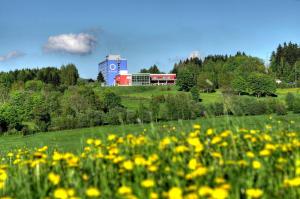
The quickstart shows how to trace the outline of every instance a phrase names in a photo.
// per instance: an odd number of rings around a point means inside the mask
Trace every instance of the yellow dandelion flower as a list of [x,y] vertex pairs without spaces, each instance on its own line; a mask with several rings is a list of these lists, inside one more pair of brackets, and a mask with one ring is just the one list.
[[215,188],[217,189],[214,189],[211,195],[212,198],[215,199],[224,199],[228,197],[228,191],[224,189],[220,188]]
[[119,194],[124,195],[131,194],[132,193],[132,189],[130,187],[126,186],[123,186],[119,188],[118,191]]
[[100,192],[97,188],[93,187],[91,187],[86,190],[86,195],[89,197],[99,197],[100,196]]
[[266,157],[271,155],[271,154],[270,150],[266,149],[262,150],[259,152],[260,157],[261,156]]
[[126,160],[128,161],[123,162],[123,167],[127,170],[132,170],[134,166],[133,162],[130,160]]
[[159,197],[157,193],[153,192],[151,192],[150,195],[150,199],[158,199]]
[[213,190],[213,189],[207,186],[202,186],[204,187],[200,187],[198,191],[198,194],[201,196],[210,196],[212,194]]
[[0,181],[0,190],[4,188],[5,184],[4,182]]
[[197,124],[194,124],[193,127],[195,129],[201,129],[201,125]]
[[94,140],[93,139],[89,139],[85,142],[90,145],[93,144]]
[[181,188],[177,187],[175,187],[171,188],[168,192],[168,198],[171,199],[180,199],[184,198],[182,196],[182,192]]
[[263,191],[260,189],[247,189],[246,192],[247,196],[251,197],[252,198],[259,198],[263,195]]
[[255,156],[255,154],[253,152],[249,151],[246,153],[246,156],[249,158],[254,158]]
[[211,144],[216,144],[222,141],[222,138],[218,136],[216,136],[212,138]]
[[0,170],[0,181],[3,181],[7,180],[8,176],[5,170],[1,169]]
[[52,172],[48,174],[48,179],[51,183],[55,185],[59,184],[60,180],[60,176]]
[[59,188],[55,190],[54,193],[54,198],[61,199],[67,199],[68,198],[68,194],[67,190],[62,188]]
[[255,161],[252,162],[252,167],[255,169],[260,169],[262,166],[260,162],[255,160]]
[[155,184],[155,182],[151,179],[145,179],[147,180],[143,180],[141,183],[141,186],[147,188],[153,187]]
[[213,134],[213,130],[214,129],[211,128],[207,129],[206,134],[208,136],[212,135]]

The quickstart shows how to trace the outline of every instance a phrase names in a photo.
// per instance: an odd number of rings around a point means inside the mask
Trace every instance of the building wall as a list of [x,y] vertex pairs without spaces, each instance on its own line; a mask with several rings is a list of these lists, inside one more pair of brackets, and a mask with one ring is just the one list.
[[132,74],[132,85],[134,86],[149,85],[150,85],[150,74],[146,73],[140,73],[136,74]]
[[[115,59],[115,56],[107,56],[106,60],[100,63],[99,66],[99,72],[101,71],[104,77],[107,86],[114,86],[115,84],[115,77],[119,74],[121,70],[123,71],[127,70],[127,60],[125,59]],[[112,58],[114,59],[111,59]]]

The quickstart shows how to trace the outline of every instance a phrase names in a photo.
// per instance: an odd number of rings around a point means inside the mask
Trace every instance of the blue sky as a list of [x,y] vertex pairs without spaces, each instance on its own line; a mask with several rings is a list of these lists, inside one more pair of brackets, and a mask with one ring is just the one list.
[[278,44],[287,41],[300,42],[300,0],[105,0],[88,0],[84,1],[66,0],[0,0],[0,71],[6,71],[18,68],[33,67],[55,66],[59,67],[63,64],[72,63],[76,64],[82,77],[87,78],[95,78],[98,72],[97,63],[103,60],[107,54],[119,54],[128,59],[129,72],[138,72],[140,68],[156,64],[163,70],[167,72],[172,69],[174,63],[180,59],[189,57],[192,52],[197,52],[202,57],[212,54],[233,54],[237,51],[242,51],[262,59],[267,60]]

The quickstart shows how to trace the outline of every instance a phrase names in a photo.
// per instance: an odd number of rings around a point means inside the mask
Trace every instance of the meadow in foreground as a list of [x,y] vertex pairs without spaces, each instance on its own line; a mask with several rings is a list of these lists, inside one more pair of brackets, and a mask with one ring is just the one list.
[[165,133],[153,134],[145,130],[139,134],[108,134],[104,139],[87,139],[85,149],[78,154],[50,149],[46,146],[32,150],[25,147],[2,154],[0,164],[0,197],[15,198],[153,198],[179,199],[184,198],[190,199],[203,198],[221,199],[228,198],[300,198],[300,158],[299,153],[300,141],[299,132],[293,131],[297,125],[293,120],[284,124],[271,118],[262,129],[253,129],[237,128],[218,130],[213,127],[204,129],[200,124],[193,124],[193,131],[187,132],[178,131],[176,127],[169,125],[164,125]]

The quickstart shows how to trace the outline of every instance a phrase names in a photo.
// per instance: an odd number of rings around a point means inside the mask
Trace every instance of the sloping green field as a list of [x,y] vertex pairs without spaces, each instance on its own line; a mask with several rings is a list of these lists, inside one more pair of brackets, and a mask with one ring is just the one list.
[[[56,148],[60,150],[76,152],[82,149],[84,141],[88,138],[104,138],[109,134],[113,133],[123,135],[131,133],[136,134],[142,133],[144,131],[154,136],[160,136],[160,133],[167,131],[171,134],[174,127],[177,131],[184,132],[188,132],[191,128],[192,124],[200,124],[205,128],[213,128],[221,130],[228,128],[232,129],[239,128],[262,128],[268,124],[276,125],[279,129],[282,126],[290,123],[290,121],[295,121],[295,124],[290,125],[294,128],[300,129],[300,116],[291,114],[286,116],[251,116],[239,117],[226,116],[214,118],[201,118],[196,120],[186,121],[176,121],[154,124],[156,123],[148,124],[139,124],[115,126],[107,126],[59,131],[43,133],[39,133],[29,136],[4,136],[0,137],[0,153],[12,149],[25,147],[30,148],[41,147],[46,145],[52,148]],[[281,121],[278,123],[274,123],[274,121]],[[274,118],[270,121],[270,117]]]
[[[103,92],[105,89],[109,89],[113,91],[122,97],[122,102],[124,106],[130,109],[136,109],[141,102],[147,105],[152,96],[167,95],[172,95],[185,92],[178,91],[178,86],[133,86],[131,87],[118,87],[100,88],[96,88],[95,91],[99,93]],[[224,97],[221,91],[217,90],[216,92],[212,93],[200,93],[200,97],[202,100],[203,104],[208,104],[223,101]],[[289,92],[293,93],[298,96],[300,96],[300,88],[290,88],[286,89],[277,89],[276,93],[278,96],[277,98],[284,101],[286,96]]]

